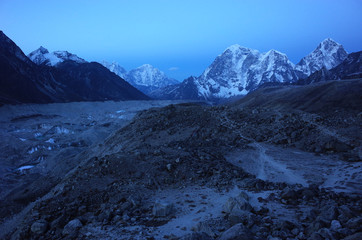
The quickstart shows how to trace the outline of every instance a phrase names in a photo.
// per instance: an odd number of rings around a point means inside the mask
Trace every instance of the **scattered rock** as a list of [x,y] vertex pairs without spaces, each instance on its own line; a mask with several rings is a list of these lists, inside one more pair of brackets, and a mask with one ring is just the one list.
[[362,232],[357,232],[359,233],[356,233],[345,238],[342,240],[361,240],[362,238]]
[[349,220],[346,224],[346,228],[347,227],[351,229],[355,229],[362,228],[362,217],[355,217],[357,218],[353,218]]
[[315,232],[313,233],[312,233],[310,237],[309,236],[308,240],[325,240],[319,233]]
[[319,230],[318,233],[323,239],[334,239],[333,235],[332,234],[329,229],[325,228],[323,228]]

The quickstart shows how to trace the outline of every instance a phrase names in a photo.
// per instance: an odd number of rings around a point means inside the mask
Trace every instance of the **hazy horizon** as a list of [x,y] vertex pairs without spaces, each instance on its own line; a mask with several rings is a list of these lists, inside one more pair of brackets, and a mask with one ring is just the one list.
[[212,61],[230,45],[237,44],[264,52],[275,49],[286,54],[295,65],[300,59],[314,50],[320,42],[327,38],[331,38],[344,46],[347,52],[360,51],[362,39],[361,22],[362,2],[354,0],[344,1],[238,1],[232,0],[220,1],[186,1],[178,2],[162,0],[154,1],[137,0],[133,1],[42,1],[5,0],[0,2],[0,29],[8,36],[27,54],[42,46],[50,51],[65,50],[75,54],[88,61],[99,61],[117,62],[128,71],[144,64],[150,64],[164,72],[169,76],[180,81],[192,75],[199,76]]

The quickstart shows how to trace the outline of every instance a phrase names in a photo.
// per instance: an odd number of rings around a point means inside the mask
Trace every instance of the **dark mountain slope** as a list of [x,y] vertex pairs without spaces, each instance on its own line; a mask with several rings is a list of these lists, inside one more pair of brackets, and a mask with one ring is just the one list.
[[81,64],[73,61],[65,61],[58,64],[56,68],[51,68],[50,72],[55,76],[55,78],[64,84],[66,92],[70,92],[74,89],[76,89],[76,94],[84,101],[120,100],[131,100],[133,99],[146,100],[150,98],[139,91],[124,80],[100,64],[95,62]]
[[122,100],[145,100],[150,98],[133,87],[121,78],[98,63],[81,63],[74,61],[65,61],[59,64],[55,67],[34,64],[21,50],[17,45],[2,32],[0,32],[0,104],[33,103],[43,103],[60,102],[83,101]]
[[261,107],[279,109],[295,109],[310,112],[323,112],[334,111],[339,109],[357,111],[362,111],[362,80],[347,80],[343,81],[331,81],[312,84],[304,86],[298,86],[272,87],[259,89],[249,94],[234,104],[243,107],[253,107],[251,108]]
[[198,96],[198,92],[197,87],[195,83],[195,77],[189,77],[179,84],[167,86],[156,90],[150,93],[149,95],[154,98],[157,99],[171,99],[173,100],[186,99],[203,100],[203,97]]
[[39,103],[52,101],[52,99],[41,91],[38,87],[39,82],[45,81],[44,77],[40,72],[40,68],[30,61],[15,43],[8,38],[1,30],[0,32],[0,103],[8,103],[31,102]]

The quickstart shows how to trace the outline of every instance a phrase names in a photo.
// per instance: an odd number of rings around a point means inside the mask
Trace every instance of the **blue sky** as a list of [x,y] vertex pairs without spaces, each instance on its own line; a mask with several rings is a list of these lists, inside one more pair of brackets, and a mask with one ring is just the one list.
[[223,50],[235,43],[265,52],[273,48],[287,54],[291,61],[296,63],[304,56],[311,52],[325,38],[330,37],[343,45],[348,52],[362,51],[362,0],[272,0],[224,0],[220,1],[186,0],[108,0],[0,0],[0,29],[16,43],[27,54],[41,45],[52,51],[59,50],[67,50],[89,61],[116,61],[128,70],[146,63],[151,64],[180,81],[191,75],[198,76]]

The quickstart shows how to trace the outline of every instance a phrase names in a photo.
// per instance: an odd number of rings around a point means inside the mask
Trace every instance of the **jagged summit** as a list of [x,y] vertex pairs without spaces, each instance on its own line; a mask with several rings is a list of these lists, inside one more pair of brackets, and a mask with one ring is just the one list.
[[342,45],[336,42],[332,38],[327,38],[320,43],[315,50],[302,59],[296,66],[295,69],[301,73],[301,75],[305,77],[323,68],[324,67],[328,70],[334,67],[343,62],[346,58],[348,54],[344,49]]
[[137,68],[145,68],[154,69],[154,67],[150,64],[144,64],[139,67]]
[[225,49],[221,55],[218,56],[220,56],[224,54],[230,54],[230,53],[234,55],[238,55],[243,54],[243,55],[251,53],[255,54],[259,54],[259,51],[257,50],[245,47],[238,44],[234,44]]
[[45,48],[42,46],[41,46],[35,51],[39,51],[37,52],[44,54],[49,53],[49,51]]
[[323,40],[319,45],[323,46],[326,45],[330,44],[335,45],[341,45],[335,41],[331,38],[327,38]]
[[67,51],[55,51],[51,53],[45,48],[41,46],[38,49],[32,52],[28,55],[29,59],[31,60],[38,65],[42,65],[43,64],[49,66],[56,66],[57,64],[67,60],[70,60],[79,63],[84,63],[88,62],[74,54],[70,53]]

